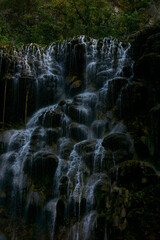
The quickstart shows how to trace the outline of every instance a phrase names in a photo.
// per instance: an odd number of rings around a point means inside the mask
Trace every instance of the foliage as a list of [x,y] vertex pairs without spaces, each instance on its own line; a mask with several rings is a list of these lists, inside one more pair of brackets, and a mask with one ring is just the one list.
[[[1,13],[0,21],[1,25],[0,34],[0,43],[3,44],[9,41],[15,44],[20,43],[26,43],[35,42],[41,44],[48,44],[56,40],[63,39],[67,39],[79,35],[84,35],[91,37],[99,38],[111,35],[118,37],[135,32],[148,21],[148,15],[146,14],[146,10],[150,4],[150,0],[121,0],[117,1],[97,0],[22,0],[24,1],[16,0],[0,0],[0,15]],[[118,10],[114,7],[118,6]]]

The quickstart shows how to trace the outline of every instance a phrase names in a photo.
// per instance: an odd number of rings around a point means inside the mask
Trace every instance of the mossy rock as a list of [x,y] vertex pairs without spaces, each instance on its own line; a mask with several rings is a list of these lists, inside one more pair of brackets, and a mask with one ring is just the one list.
[[117,182],[118,184],[118,186],[125,187],[129,189],[134,190],[142,189],[146,186],[150,185],[154,184],[153,185],[160,181],[158,174],[153,167],[148,163],[140,161],[134,160],[130,160],[132,161],[126,161],[111,169],[109,173],[109,175],[111,178],[111,182]]
[[71,140],[73,139],[67,138],[60,138],[58,142],[58,151],[60,155],[61,158],[67,160],[69,157],[71,152],[72,152],[74,144],[75,144],[75,141]]
[[71,123],[69,127],[70,131],[70,137],[74,139],[76,141],[81,141],[87,139],[88,135],[88,128],[84,125],[75,123],[74,121],[73,123]]
[[24,172],[33,180],[35,184],[41,183],[43,185],[48,185],[46,184],[52,185],[53,178],[57,167],[58,165],[58,159],[53,153],[49,152],[45,152],[41,151],[36,153],[31,157],[30,155],[26,161],[24,167]]
[[[117,162],[126,161],[124,160],[132,159],[134,150],[133,148],[133,144],[130,138],[127,134],[121,133],[112,133],[108,135],[103,139],[103,143],[102,144],[103,146],[106,150],[106,155],[108,150],[109,150],[113,152],[113,156]],[[107,154],[106,157],[107,159]],[[113,160],[114,162],[114,159]]]

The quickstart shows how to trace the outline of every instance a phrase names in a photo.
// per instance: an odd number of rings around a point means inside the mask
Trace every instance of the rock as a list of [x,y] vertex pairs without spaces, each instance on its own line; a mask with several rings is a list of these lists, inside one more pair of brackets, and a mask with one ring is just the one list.
[[151,142],[153,145],[153,153],[156,163],[156,165],[157,163],[159,167],[160,165],[159,161],[160,157],[160,150],[159,146],[160,138],[160,127],[159,123],[160,115],[160,104],[157,105],[153,108],[151,109],[150,114],[150,138]]
[[67,176],[62,176],[60,180],[59,190],[61,195],[67,195],[68,187],[68,182],[69,180]]
[[12,164],[16,161],[16,157],[17,157],[16,153],[13,152],[10,156],[9,154],[8,161],[11,165]]
[[55,129],[47,129],[46,132],[46,141],[49,145],[53,145],[52,144],[57,142],[58,138],[58,131]]
[[114,105],[115,105],[121,90],[123,86],[125,86],[128,82],[126,78],[122,78],[118,77],[120,78],[115,78],[111,80],[108,81],[108,89],[106,99],[106,104],[107,110],[108,110],[114,107]]
[[34,223],[36,219],[40,217],[41,211],[41,207],[44,201],[43,197],[37,192],[31,191],[33,192],[30,192],[27,200],[26,213],[26,217],[25,215],[27,222],[27,223],[32,224]]
[[60,138],[58,142],[58,151],[60,155],[61,158],[66,160],[69,158],[71,151],[72,153],[73,147],[75,143],[72,139],[68,138]]
[[61,107],[60,106],[56,107],[54,110],[50,110],[45,112],[39,117],[39,121],[42,126],[49,128],[53,128],[60,127],[61,123],[62,115],[61,111]]
[[[159,34],[160,30],[159,24],[155,25],[151,26],[140,31],[133,36],[134,40],[133,44],[134,52],[134,57],[136,60],[140,58],[146,51],[146,47],[147,47],[147,52],[151,50],[151,47],[153,51],[152,45],[155,41],[160,40],[156,38],[158,37],[157,35]],[[147,42],[148,42],[148,46],[146,46],[146,41]],[[151,40],[148,40],[151,36]],[[152,40],[153,39],[155,40]]]
[[148,109],[148,103],[147,92],[146,87],[141,84],[133,82],[131,83],[129,83],[122,89],[121,96],[120,100],[118,104],[119,112],[120,117],[126,121],[130,121],[134,119],[138,116],[144,116],[146,113]]
[[159,71],[160,59],[160,55],[156,53],[150,53],[148,54],[143,56],[136,62],[135,69],[135,77],[139,77],[139,78],[143,79],[146,84],[149,84],[149,86],[156,87],[154,88],[159,87],[159,81],[160,75]]
[[11,136],[14,134],[14,130],[9,130],[7,131],[6,131],[2,133],[0,133],[0,154],[2,154],[6,152],[7,150],[8,145],[10,141]]
[[103,161],[102,163],[103,169],[107,171],[112,167],[118,164],[119,163],[133,158],[134,148],[133,150],[133,145],[128,135],[123,133],[112,133],[110,134],[104,138],[102,145],[105,149],[105,150],[103,153]]
[[17,152],[19,151],[21,147],[23,147],[26,142],[27,142],[27,138],[29,137],[29,132],[26,131],[22,129],[23,130],[17,130],[13,132],[15,133],[11,136],[8,148],[10,151],[14,151],[13,150]]
[[71,96],[73,96],[80,92],[82,90],[83,84],[82,86],[82,81],[80,80],[78,80],[74,82],[70,85],[70,91],[69,92]]
[[69,75],[75,76],[76,75],[79,79],[83,78],[83,73],[85,69],[85,44],[81,43],[80,43],[78,39],[74,39],[68,44],[67,48],[67,52],[66,57],[67,55],[66,64],[66,73],[67,77]]
[[96,143],[98,141],[94,140],[85,140],[77,144],[76,145],[76,151],[80,154],[88,152],[94,152]]
[[96,144],[96,140],[85,140],[81,142],[76,145],[76,150],[81,157],[82,155],[82,160],[84,161],[86,165],[89,169],[93,170],[94,160],[94,153]]
[[[115,153],[114,154],[115,159],[117,160],[116,156],[119,158],[117,159],[123,161],[128,159],[132,159],[133,155],[133,145],[131,141],[131,140],[127,134],[121,133],[111,133],[103,139],[103,143],[102,144],[106,150],[110,150]],[[123,154],[122,155],[122,156],[119,155]]]
[[135,151],[137,155],[139,158],[139,159],[143,160],[142,159],[144,160],[150,157],[150,154],[148,146],[145,144],[140,140],[138,142],[137,140],[134,144]]
[[[144,189],[144,187],[149,185],[150,184],[157,184],[155,183],[159,182],[159,178],[154,168],[148,163],[140,161],[134,160],[130,160],[132,161],[126,161],[118,165],[118,170],[117,167],[115,167],[110,170],[109,175],[111,178],[111,182],[118,181],[118,186],[122,187],[126,187],[127,189],[138,190]],[[144,180],[145,178],[145,182]]]
[[132,70],[130,65],[125,65],[123,68],[122,73],[123,71],[123,76],[127,78],[129,78],[132,74]]
[[109,199],[108,193],[109,193],[111,189],[110,188],[110,183],[108,178],[107,175],[103,174],[102,173],[101,177],[97,183],[94,190],[94,195],[95,199],[96,207],[99,211],[103,211],[104,208],[106,208],[106,203]]
[[75,104],[88,106],[92,108],[93,109],[95,109],[97,102],[97,97],[96,93],[92,92],[87,92],[79,94],[74,97],[73,101]]
[[102,137],[107,127],[107,122],[104,120],[95,120],[92,124],[92,130],[93,132],[95,137],[100,138]]
[[70,124],[69,129],[70,133],[70,137],[74,139],[76,141],[81,141],[85,139],[87,139],[88,135],[88,129],[85,125],[74,123],[76,122],[74,122]]
[[35,152],[41,150],[41,149],[45,144],[44,140],[45,140],[44,134],[44,130],[42,134],[41,130],[42,132],[42,129],[38,127],[38,128],[35,129],[32,134],[30,141],[30,148],[32,152]]
[[152,52],[156,53],[160,52],[160,32],[157,33],[152,35],[147,38],[146,44],[147,52]]
[[87,124],[88,126],[91,122],[93,118],[93,115],[91,109],[87,106],[79,105],[72,103],[67,106],[66,112],[69,117],[74,121],[82,124]]
[[8,239],[4,236],[6,235],[0,234],[0,240],[6,240]]
[[53,153],[49,152],[45,152],[41,151],[34,154],[31,159],[29,157],[25,163],[24,168],[24,172],[32,178],[30,179],[34,179],[37,181],[42,181],[42,185],[43,184],[43,180],[46,179],[50,180],[53,179],[54,174],[58,165],[58,159]]

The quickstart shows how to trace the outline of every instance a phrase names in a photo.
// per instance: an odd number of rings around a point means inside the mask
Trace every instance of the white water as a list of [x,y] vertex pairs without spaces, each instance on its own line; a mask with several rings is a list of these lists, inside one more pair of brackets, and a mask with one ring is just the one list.
[[[71,42],[65,41],[57,45],[53,44],[47,47],[41,47],[33,44],[14,51],[13,57],[18,59],[17,71],[13,77],[15,85],[15,96],[17,89],[17,85],[20,78],[25,75],[36,81],[36,88],[34,91],[36,102],[36,108],[38,109],[30,119],[26,125],[26,129],[18,130],[11,136],[8,146],[8,152],[1,155],[1,163],[0,180],[5,179],[5,174],[8,168],[13,171],[13,197],[18,186],[20,194],[28,181],[27,177],[24,173],[24,165],[29,153],[32,162],[32,155],[36,153],[31,153],[30,144],[33,133],[37,128],[39,138],[35,141],[39,150],[57,154],[58,143],[63,149],[63,144],[59,142],[49,146],[44,141],[42,144],[40,138],[45,139],[47,129],[41,126],[39,118],[43,116],[42,125],[48,112],[52,113],[59,105],[51,100],[50,106],[46,106],[40,109],[37,102],[45,100],[48,96],[44,90],[50,89],[52,97],[57,94],[57,99],[61,99],[66,98],[65,85],[68,80],[68,76],[65,76],[65,61],[70,53],[71,63],[75,63],[75,68],[77,68],[76,44],[72,50],[71,47]],[[58,156],[58,166],[55,173],[53,181],[54,186],[52,199],[48,200],[42,208],[52,214],[47,224],[49,225],[49,239],[54,240],[56,218],[57,214],[57,203],[60,196],[59,188],[61,176],[68,176],[67,196],[63,196],[65,200],[66,213],[69,208],[69,204],[73,203],[74,221],[69,223],[70,232],[68,240],[91,240],[95,222],[98,213],[94,210],[95,200],[95,190],[99,183],[103,182],[106,176],[103,172],[103,163],[105,151],[102,145],[104,134],[106,134],[104,125],[104,129],[101,138],[97,140],[92,159],[92,171],[82,158],[83,154],[76,151],[77,141],[71,151],[67,160]],[[75,104],[79,117],[79,123],[83,115],[85,118],[85,125],[77,124],[79,127],[88,133],[88,139],[93,139],[93,130],[91,127],[92,122],[98,120],[106,122],[106,115],[98,115],[102,105],[105,109],[105,99],[108,89],[108,81],[114,77],[121,76],[123,67],[125,64],[130,45],[123,47],[122,43],[112,39],[106,38],[102,41],[100,52],[97,48],[99,43],[94,39],[90,39],[90,42],[86,41],[85,37],[81,36],[77,41],[84,46],[85,62],[85,68],[83,73],[85,85],[83,92],[79,93],[71,99],[65,101],[69,104]],[[70,126],[73,121],[71,117],[67,115],[65,102],[62,111],[63,115],[60,132],[61,141],[65,142],[65,138],[70,138]],[[38,204],[39,200],[38,195],[29,192],[27,198],[25,208],[26,216],[32,199]],[[125,128],[122,124],[118,124],[111,129],[111,133],[120,132],[125,132]],[[86,199],[85,215],[82,215],[81,210],[82,199]],[[9,164],[8,159],[13,153],[17,156],[15,162]],[[90,124],[87,123],[87,119],[89,119],[93,112],[94,113]],[[105,227],[104,240],[107,240],[107,230]],[[113,153],[113,163],[116,167],[116,160]],[[46,94],[44,96],[40,96],[39,91]],[[68,44],[70,47],[70,51],[68,54]],[[118,178],[118,169],[117,171],[117,180]]]

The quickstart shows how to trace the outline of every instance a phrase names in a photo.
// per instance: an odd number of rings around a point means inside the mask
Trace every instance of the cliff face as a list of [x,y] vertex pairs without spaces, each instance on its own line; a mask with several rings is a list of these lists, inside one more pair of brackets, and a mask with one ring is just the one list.
[[[159,140],[160,133],[158,121],[159,117],[160,88],[160,74],[159,70],[160,62],[160,26],[154,26],[143,31],[139,32],[135,37],[133,48],[134,48],[133,53],[134,51],[135,65],[134,69],[135,75],[134,80],[136,85],[142,90],[143,88],[143,96],[141,93],[141,100],[137,102],[138,107],[140,111],[134,116],[138,118],[139,124],[141,123],[142,128],[139,129],[145,128],[144,133],[144,138],[141,134],[140,138],[146,143],[148,147],[154,163],[159,167],[159,159],[160,155],[159,148]],[[136,97],[136,101],[139,96],[134,96]]]
[[19,49],[3,49],[1,53],[0,106],[1,122],[4,127],[26,123],[25,128],[18,130],[3,130],[0,134],[0,220],[0,233],[5,234],[8,239],[73,240],[94,240],[109,239],[122,240],[159,239],[160,209],[159,198],[160,190],[159,167],[159,147],[160,129],[159,125],[160,109],[159,103],[160,89],[159,79],[160,53],[160,27],[153,27],[139,33],[134,38],[133,44],[123,44],[114,39],[94,40],[87,40],[83,37],[44,48],[34,45]]

